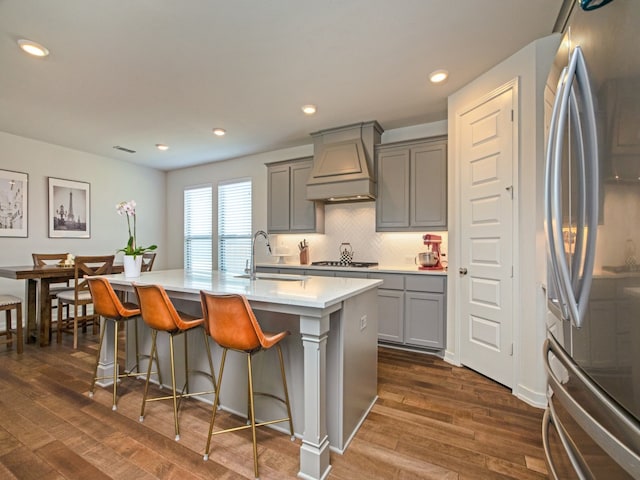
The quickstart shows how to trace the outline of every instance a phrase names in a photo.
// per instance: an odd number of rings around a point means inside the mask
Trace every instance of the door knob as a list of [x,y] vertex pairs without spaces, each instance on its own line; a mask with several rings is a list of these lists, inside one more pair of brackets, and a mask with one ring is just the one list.
[[463,276],[467,274],[467,268],[462,267],[460,268],[459,269],[459,274]]

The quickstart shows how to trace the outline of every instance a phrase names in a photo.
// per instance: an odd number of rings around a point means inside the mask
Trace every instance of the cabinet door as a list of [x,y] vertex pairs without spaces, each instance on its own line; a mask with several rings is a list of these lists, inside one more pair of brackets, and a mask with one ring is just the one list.
[[307,180],[312,168],[312,161],[307,162],[301,162],[290,166],[291,182],[290,226],[290,231],[306,231],[304,232],[314,231],[316,226],[315,206],[315,202],[306,200]]
[[410,170],[409,166],[410,156],[408,148],[380,151],[377,160],[377,174],[376,227],[378,231],[403,229],[409,227],[409,176]]
[[445,228],[447,224],[447,197],[447,166],[446,143],[442,142],[437,142],[418,147],[412,148],[411,153],[410,188],[410,223],[412,227],[422,227],[431,229],[438,228]]
[[445,331],[444,295],[436,294],[409,292],[405,292],[405,343],[409,345],[423,346],[436,349],[440,349],[444,348]]
[[268,211],[267,228],[270,233],[283,232],[287,232],[290,228],[290,224],[289,220],[290,216],[289,204],[290,200],[290,178],[288,165],[280,165],[276,166],[268,167]]
[[404,292],[396,290],[392,290],[378,289],[378,340],[397,343],[403,343],[404,339]]

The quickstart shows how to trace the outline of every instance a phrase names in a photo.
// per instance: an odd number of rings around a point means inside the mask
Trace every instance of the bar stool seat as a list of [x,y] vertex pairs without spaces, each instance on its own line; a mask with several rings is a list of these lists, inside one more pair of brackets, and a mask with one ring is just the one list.
[[[230,294],[218,295],[201,291],[201,301],[206,331],[223,350],[216,390],[216,397],[214,401],[205,451],[204,460],[208,460],[212,435],[236,431],[251,428],[252,432],[255,478],[259,477],[256,433],[256,427],[284,422],[288,422],[292,442],[294,438],[294,432],[282,352],[280,342],[291,333],[287,331],[275,333],[263,332],[246,297],[238,294]],[[213,432],[227,350],[233,350],[247,355],[248,379],[248,424]],[[252,367],[252,358],[256,353],[276,347],[279,359],[284,399],[271,393],[254,391]],[[287,416],[283,418],[256,423],[255,414],[254,395],[263,395],[279,401],[286,407]]]
[[[107,279],[100,277],[86,277],[93,303],[93,312],[106,320],[114,323],[114,360],[113,373],[111,377],[97,375],[106,327],[106,325],[102,326],[93,376],[88,396],[93,397],[96,381],[111,378],[113,382],[113,397],[112,410],[117,411],[117,385],[121,377],[140,377],[139,364],[140,356],[138,346],[138,334],[137,325],[135,325],[134,335],[136,362],[132,369],[125,366],[124,373],[120,374],[118,367],[118,353],[119,323],[126,321],[136,321],[140,316],[140,310],[137,305],[129,302],[122,303]],[[149,362],[155,361],[159,371],[157,356]],[[161,377],[159,377],[159,384],[163,383]]]
[[[179,401],[185,398],[210,394],[214,394],[216,382],[211,353],[207,336],[203,328],[197,328],[203,326],[204,320],[176,310],[176,309],[163,287],[159,285],[142,285],[134,283],[133,285],[138,298],[142,318],[152,332],[152,343],[150,357],[157,356],[157,332],[164,332],[169,335],[170,359],[172,390],[171,395],[152,398],[148,398],[149,383],[151,372],[151,362],[149,362],[139,422],[144,420],[146,402],[172,399],[173,400],[175,440],[180,441],[180,434],[178,418]],[[186,334],[196,328],[201,332],[208,361],[210,371],[206,372],[189,370],[188,359],[188,345]],[[184,334],[184,348],[185,382],[179,393],[176,384],[174,346],[174,337]],[[207,391],[189,392],[189,373],[201,373],[210,379],[213,388]],[[216,404],[218,404],[218,398],[216,394]]]
[[5,311],[5,331],[0,332],[0,336],[4,336],[6,339],[0,340],[0,344],[6,344],[11,348],[13,345],[12,310],[16,310],[16,319],[17,353],[19,354],[23,353],[23,330],[22,307],[22,300],[18,297],[6,294],[2,294],[0,297],[0,311]]

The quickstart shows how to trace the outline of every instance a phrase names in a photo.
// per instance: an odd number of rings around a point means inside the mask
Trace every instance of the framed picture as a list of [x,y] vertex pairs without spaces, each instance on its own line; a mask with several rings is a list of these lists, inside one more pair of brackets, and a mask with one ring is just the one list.
[[90,238],[90,184],[85,182],[48,177],[48,204],[49,238]]
[[5,170],[0,170],[0,237],[28,237],[28,174]]

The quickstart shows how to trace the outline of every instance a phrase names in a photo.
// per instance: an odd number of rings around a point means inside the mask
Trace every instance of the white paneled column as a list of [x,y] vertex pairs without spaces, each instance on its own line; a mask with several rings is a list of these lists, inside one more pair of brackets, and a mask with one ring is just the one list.
[[305,406],[304,417],[305,421],[302,444],[300,452],[300,469],[298,476],[304,479],[322,479],[327,477],[330,469],[330,460],[329,441],[327,432],[326,363],[327,341],[330,323],[329,314],[325,313],[321,318],[300,315],[300,329],[302,337],[304,353],[304,402]]
[[104,387],[113,385],[113,378],[114,370],[117,366],[114,357],[114,352],[115,330],[113,321],[106,321],[101,317],[101,328],[106,329],[104,333],[104,338],[98,364],[97,377],[106,377],[96,381],[96,385]]

